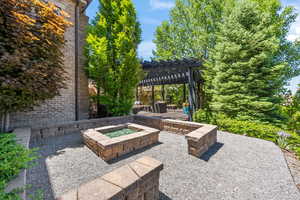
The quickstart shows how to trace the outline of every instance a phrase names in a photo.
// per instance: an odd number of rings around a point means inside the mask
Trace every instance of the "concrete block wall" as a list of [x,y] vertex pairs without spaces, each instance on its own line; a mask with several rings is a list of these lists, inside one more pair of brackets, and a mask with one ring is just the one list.
[[[27,126],[30,127],[43,126],[47,126],[55,124],[60,124],[64,122],[75,121],[75,26],[71,26],[67,31],[65,35],[66,43],[64,50],[63,50],[65,58],[64,57],[65,70],[67,71],[69,79],[66,82],[66,89],[62,89],[60,92],[61,95],[47,101],[36,107],[31,111],[14,113],[10,114],[11,128],[15,128]],[[80,66],[81,66],[79,82],[79,119],[88,119],[88,109],[89,105],[88,96],[88,82],[83,70],[84,66],[84,59],[83,50],[85,34],[85,27],[88,23],[88,19],[83,13],[80,19],[81,24],[80,31],[80,43],[81,47],[80,56]],[[75,1],[71,0],[48,0],[67,12],[70,16],[70,21],[75,25]]]

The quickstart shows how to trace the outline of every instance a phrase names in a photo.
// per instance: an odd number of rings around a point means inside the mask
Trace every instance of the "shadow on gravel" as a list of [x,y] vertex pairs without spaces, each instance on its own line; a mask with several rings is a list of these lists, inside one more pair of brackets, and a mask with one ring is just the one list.
[[208,162],[210,158],[214,155],[222,148],[224,144],[222,143],[216,142],[218,143],[215,143],[211,148],[210,146],[209,150],[200,157],[198,158],[203,160],[207,162]]
[[[53,137],[46,138],[38,141],[34,141],[30,144],[30,148],[37,148],[39,157],[35,162],[34,166],[27,170],[27,182],[30,187],[26,191],[27,198],[30,199],[54,200],[54,192],[52,188],[47,166],[46,161],[49,158],[60,155],[65,153],[64,149],[69,148],[81,148],[85,145],[82,142],[80,135],[76,134],[71,134],[63,137],[64,139]],[[42,197],[35,197],[39,191],[40,193],[41,191]]]
[[36,197],[39,191],[40,192],[41,192],[42,197],[40,197],[44,200],[53,200],[54,198],[54,193],[52,189],[50,180],[47,167],[46,165],[46,161],[47,157],[43,157],[43,154],[48,154],[48,152],[44,152],[43,150],[39,150],[40,158],[34,162],[36,163],[31,169],[30,167],[27,171],[27,182],[28,182],[30,186],[26,191],[27,198],[32,199],[39,199],[39,197]]
[[162,142],[157,142],[159,143],[153,144],[152,145],[139,149],[135,150],[132,152],[126,154],[114,159],[110,160],[105,163],[109,164],[113,164],[120,161],[124,159],[126,159],[137,154],[141,153],[150,149],[156,146],[163,144]]
[[162,192],[160,190],[159,195],[159,200],[173,200],[171,198]]

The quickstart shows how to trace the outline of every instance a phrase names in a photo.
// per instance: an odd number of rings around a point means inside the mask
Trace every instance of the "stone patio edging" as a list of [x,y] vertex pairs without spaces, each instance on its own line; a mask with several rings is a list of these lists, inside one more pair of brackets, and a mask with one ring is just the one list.
[[129,164],[123,166],[101,177],[81,185],[77,188],[70,191],[64,194],[56,200],[106,200],[110,199],[119,200],[140,200],[144,199],[151,200],[159,200],[159,179],[160,171],[163,170],[163,165],[161,162],[154,159],[150,157],[145,156]]

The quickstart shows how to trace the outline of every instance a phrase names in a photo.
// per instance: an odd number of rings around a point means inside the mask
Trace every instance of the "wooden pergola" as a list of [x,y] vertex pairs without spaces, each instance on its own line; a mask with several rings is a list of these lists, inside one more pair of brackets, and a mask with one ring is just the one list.
[[162,90],[163,98],[164,100],[164,85],[171,84],[184,84],[184,94],[185,92],[185,84],[188,84],[189,92],[190,115],[189,117],[191,121],[192,115],[199,106],[200,105],[199,98],[199,93],[197,89],[197,85],[203,84],[203,80],[201,74],[201,70],[202,62],[194,58],[188,59],[174,60],[148,61],[144,61],[142,64],[143,69],[146,74],[145,78],[139,83],[139,86],[152,86],[152,107],[154,104],[154,86],[159,85],[163,85]]

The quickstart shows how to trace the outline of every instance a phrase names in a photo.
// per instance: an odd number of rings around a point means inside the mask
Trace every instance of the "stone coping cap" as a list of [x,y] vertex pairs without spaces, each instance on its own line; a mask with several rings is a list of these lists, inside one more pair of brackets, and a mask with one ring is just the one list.
[[98,132],[102,133],[106,133],[112,131],[113,131],[120,129],[125,128],[129,125],[125,124],[119,124],[121,125],[116,125],[106,126],[93,129],[96,130]]
[[213,125],[204,125],[203,127],[196,129],[196,130],[191,132],[186,135],[185,134],[186,139],[197,139],[197,140],[201,138],[205,135],[209,133],[218,129],[218,127]]
[[[108,140],[103,140],[97,141],[98,144],[104,147],[104,146],[107,147],[111,146],[116,145],[123,142],[128,141],[139,138],[156,133],[156,132],[143,131],[139,131],[141,132],[138,132],[130,134],[117,137],[113,138],[109,138]],[[158,134],[160,132],[158,131],[157,131]]]
[[135,161],[142,164],[153,168],[157,168],[161,170],[163,169],[163,165],[162,162],[159,161],[150,157],[146,156],[145,156]]
[[193,127],[199,127],[199,128],[205,125],[200,123],[194,122],[185,121],[179,120],[169,119],[165,119],[161,121],[166,122],[172,123],[185,125]]
[[139,179],[139,178],[135,172],[128,166],[130,165],[125,165],[103,176],[102,175],[102,179],[119,187],[123,189],[127,189],[126,188],[131,186],[136,183]]
[[153,131],[160,131],[157,129],[146,126],[141,125],[132,123],[128,123],[128,125],[127,123],[128,127],[136,128],[144,130]]
[[148,174],[152,171],[153,171],[153,168],[149,166],[143,164],[135,161],[135,162],[130,163],[129,165],[132,170],[140,177],[142,177]]
[[82,185],[78,188],[78,200],[107,200],[114,196],[121,196],[122,194],[122,189],[119,187],[104,180],[100,178],[98,178],[94,180],[89,182]]
[[112,139],[110,138],[109,137],[105,135],[100,133],[94,129],[88,129],[88,130],[83,132],[83,135],[90,138],[91,139],[95,140],[96,141],[100,141]]

